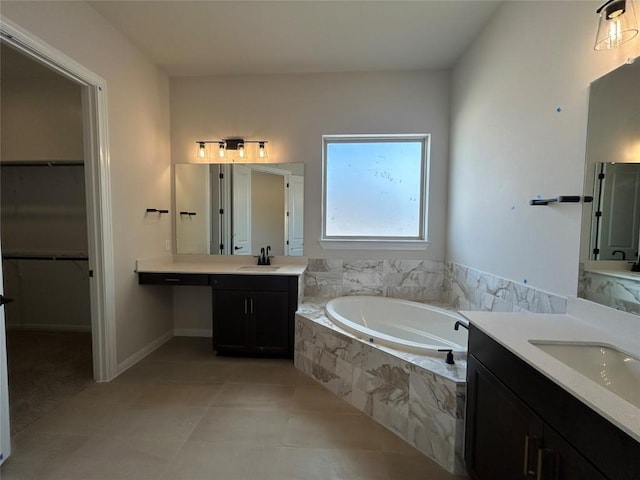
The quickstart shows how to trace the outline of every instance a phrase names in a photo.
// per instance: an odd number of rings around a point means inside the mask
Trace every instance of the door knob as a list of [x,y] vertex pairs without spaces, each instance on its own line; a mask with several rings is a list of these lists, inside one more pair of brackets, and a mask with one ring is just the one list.
[[238,246],[234,246],[234,250],[239,250],[243,248],[244,247]]
[[13,301],[13,299],[5,297],[4,295],[0,294],[0,306],[2,306]]

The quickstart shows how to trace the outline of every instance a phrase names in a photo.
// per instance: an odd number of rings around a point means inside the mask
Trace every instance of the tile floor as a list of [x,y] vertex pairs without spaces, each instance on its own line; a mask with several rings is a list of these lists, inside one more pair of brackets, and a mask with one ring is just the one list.
[[211,352],[209,339],[176,337],[110,383],[93,384],[13,437],[13,454],[0,469],[1,480],[146,479],[218,479],[222,480],[349,479],[437,480],[456,478],[375,422],[296,370],[291,361],[217,357]]

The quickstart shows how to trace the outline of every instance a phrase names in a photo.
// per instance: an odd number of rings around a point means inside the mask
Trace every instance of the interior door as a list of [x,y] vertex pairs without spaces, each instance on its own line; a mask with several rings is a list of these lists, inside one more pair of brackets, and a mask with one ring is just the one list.
[[625,260],[635,260],[638,248],[638,235],[640,228],[640,169],[634,164],[614,163],[616,164],[604,164],[604,180],[601,204],[602,215],[601,220],[602,224],[600,240],[600,251],[599,260],[623,260],[623,254]]
[[[5,323],[4,306],[0,304],[0,465],[8,458],[11,452],[10,437],[10,426],[8,392],[7,355],[6,350],[6,334]],[[5,300],[3,295],[4,293],[2,270],[0,265],[0,303],[4,304]],[[0,248],[0,258],[1,256],[1,246]]]
[[304,177],[297,175],[289,175],[288,202],[288,255],[293,256],[303,256],[304,231]]
[[251,168],[240,165],[234,165],[232,172],[232,239],[233,249],[232,254],[237,255],[251,255],[252,236],[251,227],[252,223],[251,200]]

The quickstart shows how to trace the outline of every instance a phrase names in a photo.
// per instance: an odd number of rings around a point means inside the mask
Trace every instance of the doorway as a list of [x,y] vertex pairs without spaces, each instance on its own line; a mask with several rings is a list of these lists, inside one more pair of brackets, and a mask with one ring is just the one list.
[[[85,190],[86,210],[86,259],[73,261],[87,261],[87,270],[90,310],[91,354],[93,367],[92,377],[96,382],[109,381],[117,374],[115,340],[115,295],[114,262],[111,221],[111,194],[109,178],[109,156],[106,108],[107,104],[106,84],[104,80],[70,58],[6,19],[0,18],[0,44],[11,47],[24,56],[49,68],[79,86],[81,94],[82,110],[81,114],[82,134],[83,182]],[[0,455],[0,463],[9,456],[7,411],[2,408],[0,412],[0,449],[4,455]],[[11,401],[6,399],[6,367],[0,360],[0,403],[4,408]],[[4,346],[5,333],[4,322],[4,306],[0,310],[0,356],[5,357]],[[0,294],[5,293],[0,284]]]
[[0,47],[2,123],[0,161],[0,236],[5,297],[12,300],[5,308],[5,316],[11,427],[11,433],[15,434],[54,408],[66,398],[80,391],[93,381],[87,228],[81,86],[3,43]]

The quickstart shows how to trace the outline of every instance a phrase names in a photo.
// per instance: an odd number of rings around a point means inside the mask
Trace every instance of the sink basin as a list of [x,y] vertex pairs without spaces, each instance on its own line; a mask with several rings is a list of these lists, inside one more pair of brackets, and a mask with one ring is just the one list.
[[530,343],[576,371],[632,404],[640,408],[640,360],[608,345],[598,344],[589,344],[574,342],[557,342],[530,340]]
[[277,266],[272,266],[266,265],[268,266],[258,265],[247,265],[236,268],[236,271],[242,271],[265,272],[274,272],[276,271],[281,267]]

